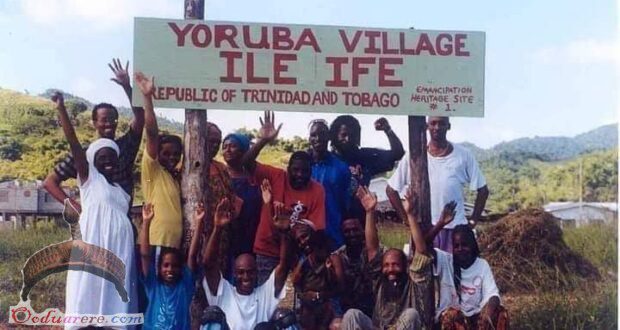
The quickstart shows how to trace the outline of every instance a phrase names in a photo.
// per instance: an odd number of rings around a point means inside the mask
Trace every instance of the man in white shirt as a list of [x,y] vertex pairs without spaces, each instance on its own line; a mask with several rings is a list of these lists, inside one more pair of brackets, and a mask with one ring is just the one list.
[[[477,191],[474,209],[469,223],[474,226],[482,212],[489,194],[485,179],[472,153],[461,146],[450,143],[446,138],[447,132],[450,128],[449,117],[429,117],[427,123],[430,139],[427,150],[428,162],[428,170],[431,200],[431,216],[432,224],[436,225],[444,205],[451,201],[456,201],[456,215],[453,221],[437,233],[428,233],[426,237],[434,237],[434,246],[448,252],[452,252],[452,230],[456,225],[467,224],[464,209],[463,185],[468,184],[470,190]],[[386,191],[394,207],[398,209],[400,202],[399,194],[403,195],[410,182],[410,157],[405,157],[403,161],[399,162],[397,169],[389,180]]]
[[[218,204],[214,219],[214,228],[205,249],[203,260],[206,270],[203,286],[209,305],[219,307],[225,315],[225,321],[218,321],[223,329],[239,330],[252,329],[260,322],[268,321],[274,313],[280,300],[284,298],[285,294],[284,285],[290,268],[288,263],[289,237],[288,232],[289,225],[283,221],[274,224],[279,232],[280,240],[280,258],[278,266],[275,268],[266,282],[257,287],[257,269],[255,257],[250,254],[239,255],[235,260],[233,272],[235,286],[223,278],[219,269],[219,242],[222,230],[231,220],[231,208],[230,203],[226,198]],[[203,324],[203,329],[211,329],[212,324]]]

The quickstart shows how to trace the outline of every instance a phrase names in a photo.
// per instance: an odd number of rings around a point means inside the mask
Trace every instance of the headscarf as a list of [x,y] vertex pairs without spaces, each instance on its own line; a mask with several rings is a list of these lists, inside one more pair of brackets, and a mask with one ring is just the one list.
[[238,133],[231,133],[226,136],[223,141],[227,141],[225,140],[231,139],[237,143],[237,144],[243,153],[249,150],[250,144],[250,140],[246,135]]
[[96,153],[103,148],[110,148],[114,150],[118,156],[120,152],[119,148],[115,141],[105,138],[99,138],[90,144],[86,151],[86,157],[87,161],[90,165],[94,166],[95,158]]

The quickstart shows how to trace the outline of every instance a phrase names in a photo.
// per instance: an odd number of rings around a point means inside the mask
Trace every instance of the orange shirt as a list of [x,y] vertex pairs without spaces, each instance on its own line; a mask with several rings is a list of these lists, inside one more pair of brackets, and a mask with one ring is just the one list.
[[[270,177],[267,177],[271,184],[274,197],[274,201],[282,201],[293,215],[301,219],[306,219],[312,222],[315,226],[317,230],[325,229],[325,194],[321,184],[311,179],[306,188],[299,190],[293,189],[289,184],[288,177],[285,171],[279,169],[276,171],[272,171]],[[268,207],[263,207],[261,211],[261,215],[254,245],[254,252],[257,254],[274,257],[279,257],[279,242],[272,229],[272,216]],[[278,192],[279,187],[283,187],[282,193]]]

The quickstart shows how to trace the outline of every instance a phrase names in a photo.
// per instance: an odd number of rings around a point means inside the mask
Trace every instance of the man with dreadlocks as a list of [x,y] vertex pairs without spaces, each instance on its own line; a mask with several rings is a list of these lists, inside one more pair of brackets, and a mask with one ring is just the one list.
[[509,321],[507,312],[500,304],[499,291],[496,285],[492,271],[486,260],[480,258],[480,251],[473,232],[469,225],[457,225],[452,234],[454,253],[450,254],[435,248],[437,256],[437,273],[440,283],[440,305],[437,310],[436,319],[440,324],[442,329],[507,329]]
[[[373,292],[375,303],[373,314],[371,318],[358,309],[350,309],[344,314],[341,325],[341,329],[346,330],[394,329],[401,330],[421,329],[423,325],[429,329],[432,322],[432,316],[425,308],[427,299],[432,298],[428,296],[432,278],[431,269],[432,259],[428,251],[426,242],[417,222],[418,217],[413,207],[414,203],[410,202],[411,188],[402,204],[407,215],[411,235],[415,246],[415,251],[412,259],[409,263],[403,251],[398,249],[389,249],[383,253],[379,247],[379,240],[373,216],[366,217],[365,241],[368,260],[375,265],[368,268],[373,285]],[[365,189],[361,189],[358,194],[361,200],[368,199],[369,192]]]
[[[352,182],[353,186],[350,191],[355,192],[358,186],[368,186],[372,178],[379,174],[390,171],[394,168],[396,161],[400,160],[405,153],[402,143],[385,118],[379,118],[374,124],[376,130],[384,132],[388,139],[390,146],[389,150],[374,148],[360,148],[361,127],[357,119],[350,115],[340,115],[330,125],[329,132],[331,144],[335,154],[348,164],[349,168],[354,179]],[[352,199],[350,208],[349,216],[361,219],[365,219],[365,213],[361,204],[356,199]]]

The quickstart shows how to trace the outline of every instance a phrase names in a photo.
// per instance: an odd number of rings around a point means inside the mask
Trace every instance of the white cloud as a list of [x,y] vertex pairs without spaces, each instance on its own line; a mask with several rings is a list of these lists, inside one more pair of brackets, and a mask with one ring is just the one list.
[[620,44],[615,40],[587,39],[575,40],[567,44],[559,46],[550,46],[539,49],[533,53],[533,57],[537,61],[547,64],[562,62],[572,64],[590,64],[603,63],[618,64],[620,56]]

